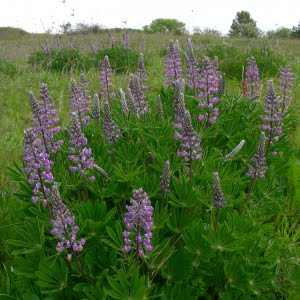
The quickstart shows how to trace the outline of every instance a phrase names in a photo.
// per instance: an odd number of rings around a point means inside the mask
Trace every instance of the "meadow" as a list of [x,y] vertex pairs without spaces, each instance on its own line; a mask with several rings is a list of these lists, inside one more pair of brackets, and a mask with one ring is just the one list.
[[[299,217],[299,156],[300,136],[298,99],[300,95],[300,41],[296,39],[238,39],[200,35],[191,36],[192,48],[187,48],[187,35],[146,34],[142,32],[129,33],[128,46],[124,41],[122,32],[58,36],[29,34],[16,31],[0,31],[0,260],[0,299],[252,299],[298,299],[300,282]],[[280,89],[280,72],[285,65],[290,65],[293,73],[292,101],[287,108],[273,94],[283,95]],[[259,72],[257,94],[247,95],[247,63],[250,56],[255,58]],[[209,73],[207,81],[198,79],[195,87],[191,87],[191,74],[186,76],[194,58],[197,72]],[[34,168],[32,153],[39,153],[44,159]],[[179,51],[179,60],[172,60],[171,47]],[[42,146],[46,126],[51,139]],[[214,85],[211,94],[202,90],[209,84]],[[174,75],[173,68],[182,68],[182,73]],[[41,127],[38,115],[48,124]],[[142,77],[145,66],[147,78]]]

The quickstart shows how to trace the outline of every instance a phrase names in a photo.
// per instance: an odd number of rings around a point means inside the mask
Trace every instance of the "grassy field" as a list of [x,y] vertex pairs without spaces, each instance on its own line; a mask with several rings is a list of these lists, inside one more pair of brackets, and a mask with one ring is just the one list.
[[[67,144],[55,158],[55,177],[61,183],[61,192],[82,228],[80,233],[87,237],[87,248],[82,256],[84,273],[74,262],[70,263],[55,252],[54,237],[50,236],[49,216],[42,205],[36,206],[29,201],[32,192],[26,183],[25,175],[12,166],[14,161],[21,166],[24,145],[23,130],[31,126],[28,90],[38,95],[41,82],[47,84],[62,127],[66,128],[70,120],[69,107],[70,81],[73,77],[78,82],[81,71],[85,73],[92,94],[100,92],[99,68],[93,65],[64,72],[57,72],[28,62],[29,57],[47,42],[50,47],[76,47],[85,59],[91,54],[91,43],[98,43],[105,49],[112,48],[108,33],[56,36],[43,34],[38,35],[10,29],[0,30],[0,258],[0,291],[19,299],[59,299],[104,299],[124,299],[122,293],[116,296],[121,285],[127,291],[135,284],[140,285],[139,296],[128,295],[128,299],[168,299],[195,299],[191,295],[212,295],[210,299],[295,299],[300,282],[299,261],[299,244],[300,148],[300,40],[231,39],[226,37],[192,36],[196,56],[218,53],[221,73],[227,68],[234,71],[236,75],[226,74],[226,92],[220,104],[220,121],[210,128],[200,125],[196,118],[198,111],[195,99],[187,92],[186,104],[192,115],[196,130],[202,133],[203,160],[194,163],[194,177],[187,179],[188,168],[176,155],[178,147],[173,139],[173,90],[164,85],[164,66],[166,50],[170,40],[178,40],[183,53],[188,35],[174,36],[159,34],[130,33],[131,49],[137,53],[143,51],[149,78],[147,96],[151,110],[145,118],[123,117],[118,100],[112,103],[114,118],[121,127],[124,137],[118,146],[118,152],[111,156],[102,133],[94,123],[85,130],[97,162],[111,175],[107,180],[97,175],[96,183],[89,183],[90,202],[83,202],[80,178],[66,169]],[[278,145],[279,157],[268,157],[268,179],[257,182],[249,204],[244,198],[252,192],[245,175],[245,169],[257,147],[266,81],[271,78],[277,83],[279,66],[289,62],[295,74],[292,110],[285,116],[284,133]],[[155,205],[154,252],[149,262],[137,267],[135,258],[122,253],[119,243],[121,236],[120,225],[125,205],[131,196],[130,190],[139,186],[146,187],[152,201]],[[232,55],[239,52],[246,57],[255,51],[266,69],[262,69],[262,95],[257,106],[253,106],[241,96],[241,77],[246,61]],[[211,203],[212,193],[212,173],[220,169],[222,186],[229,205],[218,215]],[[162,207],[159,185],[163,162],[167,159],[171,160],[172,179],[169,203]],[[247,139],[247,145],[233,162],[224,163],[223,156],[243,139]],[[130,73],[127,69],[124,73],[114,73],[112,80],[119,99],[118,88],[127,89]],[[163,97],[166,119],[158,119],[154,109],[158,93]],[[48,285],[46,273],[54,265],[60,270],[52,276],[57,281]],[[122,45],[122,32],[112,32],[118,44]],[[12,167],[14,181],[9,180],[6,167]],[[201,262],[201,272],[197,269],[203,252],[207,254]],[[155,155],[154,163],[149,163],[149,152]],[[245,278],[235,276],[243,273],[243,267],[247,270]],[[24,238],[21,233],[30,233],[26,244]],[[67,131],[62,130],[62,137],[67,140]],[[53,296],[46,297],[48,287]],[[199,251],[196,239],[203,247]],[[216,217],[216,227],[211,226]],[[12,238],[19,235],[20,241]],[[211,286],[211,277],[216,281]],[[239,294],[247,290],[247,295]],[[189,267],[180,269],[188,263]]]

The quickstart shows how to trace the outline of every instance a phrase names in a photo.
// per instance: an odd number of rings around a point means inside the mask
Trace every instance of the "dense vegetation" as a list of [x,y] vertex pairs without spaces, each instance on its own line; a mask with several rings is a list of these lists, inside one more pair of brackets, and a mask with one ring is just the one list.
[[[22,64],[4,59],[0,60],[0,77],[8,82],[26,76],[17,97],[7,84],[2,90],[7,100],[9,94],[21,99],[26,112],[14,112],[16,119],[23,118],[15,137],[7,137],[6,143],[13,141],[18,162],[8,168],[1,191],[0,205],[2,218],[0,222],[1,242],[0,294],[3,299],[265,299],[296,299],[300,284],[299,251],[298,149],[294,138],[297,124],[295,94],[283,94],[281,69],[290,63],[295,76],[292,82],[294,89],[299,79],[299,69],[289,56],[261,44],[249,46],[244,52],[238,46],[204,40],[199,44],[189,41],[164,43],[160,48],[148,47],[147,38],[143,43],[124,32],[118,42],[111,35],[108,41],[98,41],[102,46],[86,50],[79,47],[51,47],[31,52]],[[24,161],[17,149],[25,146]],[[135,239],[132,227],[144,237]],[[205,83],[212,90],[204,94]],[[142,208],[136,211],[135,200]],[[23,140],[19,133],[26,129]],[[40,156],[39,167],[34,163]],[[289,95],[295,100],[290,104]]]

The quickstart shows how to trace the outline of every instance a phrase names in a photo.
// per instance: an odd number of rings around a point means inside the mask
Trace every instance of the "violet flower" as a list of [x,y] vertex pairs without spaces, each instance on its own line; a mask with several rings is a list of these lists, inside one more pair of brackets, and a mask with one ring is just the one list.
[[122,233],[124,240],[125,245],[123,248],[123,252],[128,252],[133,249],[135,249],[137,261],[141,257],[145,255],[145,251],[152,251],[153,247],[151,243],[151,239],[152,235],[151,229],[154,224],[152,216],[153,214],[154,208],[153,208],[146,192],[144,192],[142,188],[137,190],[133,190],[133,194],[130,200],[130,205],[126,205],[127,212],[124,215],[123,221],[126,227],[125,231]]
[[77,85],[74,79],[71,79],[71,89],[69,101],[70,106],[71,110],[71,114],[76,113],[79,119],[80,124],[82,128],[86,125],[87,125],[89,120],[90,120],[90,116],[86,115],[89,113],[89,96],[85,94],[85,92],[84,88],[77,86]]
[[116,144],[118,140],[122,138],[122,136],[121,132],[119,128],[112,118],[108,102],[105,102],[104,104],[104,108],[103,127],[103,132],[107,143],[110,144]]
[[30,199],[35,203],[42,198],[43,205],[47,205],[49,196],[51,192],[50,188],[54,181],[54,177],[52,173],[52,167],[53,163],[50,159],[50,157],[45,148],[41,140],[37,136],[34,132],[34,130],[30,128],[30,129],[24,131],[24,139],[25,143],[24,152],[24,160],[26,167],[24,168],[24,172],[29,175],[28,183],[34,186],[33,192],[34,196]]
[[279,80],[279,84],[280,98],[282,108],[282,112],[287,109],[287,108],[290,104],[292,99],[291,96],[294,76],[291,68],[288,64],[287,66],[283,67],[280,68]]
[[219,174],[218,172],[214,172],[213,175],[213,203],[214,207],[218,209],[223,207],[227,204],[224,198],[220,183]]
[[245,96],[249,98],[250,98],[251,101],[257,100],[255,99],[259,98],[260,93],[259,88],[260,90],[260,84],[259,71],[256,62],[255,58],[253,56],[249,57],[247,61],[247,65],[245,75]]
[[134,108],[134,113],[138,116],[144,115],[145,114],[149,112],[149,108],[148,103],[145,96],[138,76],[134,74],[130,74],[129,83],[129,87],[131,94],[130,98],[131,104]]
[[94,99],[92,109],[92,116],[95,121],[99,127],[100,123],[100,100],[98,94],[94,94]]
[[194,93],[195,98],[196,96],[197,84],[199,80],[199,78],[200,70],[198,66],[199,64],[194,54],[192,41],[189,37],[186,44],[186,76],[188,79],[187,84],[186,84],[188,88],[192,89]]
[[166,84],[170,85],[175,83],[176,80],[181,78],[182,76],[182,69],[181,62],[179,45],[178,41],[174,42],[171,40],[169,45],[167,49],[167,53],[166,55],[164,67],[165,71],[165,80]]
[[124,34],[123,32],[123,45],[124,49],[129,50],[130,48],[130,44],[129,35],[127,31],[127,29]]
[[178,98],[176,94],[176,101],[174,101],[176,104],[176,106],[174,106],[175,118],[173,126],[175,130],[174,137],[175,140],[178,140],[182,138],[182,131],[184,126],[186,110],[185,105],[184,94],[182,93],[180,93]]
[[264,179],[267,169],[266,163],[265,146],[265,135],[262,131],[261,135],[257,151],[256,153],[251,160],[252,165],[248,165],[249,168],[247,173],[245,175],[253,180],[257,177],[260,179]]
[[148,81],[148,77],[146,69],[144,63],[144,58],[142,53],[140,53],[138,61],[138,69],[136,73],[136,74],[138,77],[142,86],[143,91],[144,90],[147,90],[149,87],[145,85]]
[[[79,119],[76,113],[72,112],[71,115],[69,145],[70,143],[69,152],[73,154],[68,156],[69,160],[74,164],[68,168],[72,172],[80,171],[79,172],[82,177],[84,192],[84,197],[87,202],[88,199],[88,194],[86,178],[86,174],[88,169],[92,169],[95,167],[94,163],[94,159],[92,155],[92,149],[87,147],[87,139],[82,131],[79,121]],[[92,183],[96,178],[92,176],[88,178]]]
[[106,100],[110,100],[116,97],[116,94],[112,91],[114,87],[112,83],[111,82],[111,78],[113,74],[113,72],[109,62],[108,56],[105,56],[100,66],[100,82],[101,90],[100,92],[102,99]]
[[198,85],[200,92],[198,96],[200,100],[198,107],[205,110],[204,114],[200,114],[197,119],[200,121],[204,120],[206,123],[206,127],[213,124],[216,120],[219,114],[218,108],[214,108],[215,104],[219,102],[218,94],[219,90],[219,73],[217,69],[218,60],[211,61],[208,57],[204,57],[202,62],[202,66],[199,79]]
[[87,240],[83,239],[78,240],[77,235],[79,227],[75,225],[75,217],[71,215],[69,210],[67,206],[63,203],[58,189],[55,184],[52,189],[52,216],[51,221],[52,229],[50,233],[54,236],[56,236],[59,240],[55,249],[59,252],[63,252],[65,248],[72,253],[67,255],[69,261],[74,253],[81,252]]
[[279,137],[282,133],[282,125],[281,127],[282,119],[280,105],[280,98],[276,95],[272,79],[267,82],[266,94],[265,98],[264,109],[262,117],[262,130],[265,132],[267,144],[266,145],[266,157],[272,145],[273,147],[274,142],[278,141]]
[[119,88],[120,94],[121,104],[123,113],[127,116],[129,112],[129,109],[127,105],[126,96],[124,92],[121,88]]
[[36,100],[33,93],[29,91],[29,100],[31,108],[32,116],[31,122],[32,124],[32,129],[39,138],[41,139],[48,154],[55,153],[59,151],[64,141],[62,140],[55,141],[54,135],[59,132],[61,128],[58,126],[56,126],[59,121],[59,119],[55,117],[56,115],[56,110],[54,106],[51,102],[51,98],[49,94],[48,88],[46,84],[41,84],[40,89],[40,97],[41,101]]

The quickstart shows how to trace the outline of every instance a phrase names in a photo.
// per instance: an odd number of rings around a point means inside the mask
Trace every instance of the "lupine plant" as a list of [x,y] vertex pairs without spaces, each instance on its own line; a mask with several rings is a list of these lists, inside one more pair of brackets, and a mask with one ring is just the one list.
[[[70,143],[69,152],[73,153],[68,156],[73,165],[68,168],[72,172],[80,171],[79,172],[82,177],[83,184],[84,190],[84,197],[87,202],[88,198],[87,181],[86,175],[88,169],[94,169],[94,159],[92,155],[92,149],[87,147],[87,139],[82,131],[82,127],[80,125],[79,118],[76,113],[72,112],[71,115],[69,145]],[[90,175],[89,179],[91,182],[95,181],[95,177]]]
[[186,76],[188,79],[186,84],[188,88],[190,88],[193,92],[195,98],[197,95],[197,87],[199,79],[200,70],[198,61],[195,56],[193,48],[192,40],[189,37],[186,44]]
[[145,255],[145,251],[152,251],[153,249],[151,242],[152,232],[151,230],[154,224],[152,216],[154,210],[147,194],[142,188],[137,190],[133,190],[132,194],[132,198],[130,200],[130,205],[126,205],[127,212],[124,215],[123,221],[125,225],[125,230],[122,234],[124,238],[124,244],[123,251],[126,252],[133,250],[135,251],[135,255],[137,260],[141,257]]
[[93,101],[92,111],[90,112],[92,112],[92,116],[98,126],[100,125],[100,100],[98,94],[94,94]]
[[[262,118],[262,129],[265,133],[266,143],[266,155],[268,155],[269,151],[272,147],[274,143],[278,141],[279,137],[282,133],[282,124],[281,126],[282,120],[281,113],[280,100],[275,91],[274,85],[272,80],[269,80],[267,84],[265,99],[264,108]],[[272,155],[277,155],[274,151]]]
[[165,80],[166,84],[171,85],[175,83],[178,79],[182,78],[182,68],[181,61],[179,43],[177,39],[174,43],[172,40],[171,40],[167,49],[167,54],[165,59],[165,63],[164,67],[165,71]]
[[148,88],[149,87],[145,85],[148,81],[148,77],[146,69],[144,63],[144,58],[143,53],[140,53],[138,61],[138,68],[136,74],[138,77],[141,83],[143,90],[147,90]]
[[259,70],[255,59],[252,55],[251,57],[249,57],[247,61],[247,65],[245,75],[245,92],[244,96],[248,97],[251,101],[253,101],[259,98],[260,94],[260,83]]
[[80,124],[82,128],[87,125],[90,119],[90,116],[88,115],[89,111],[89,95],[86,95],[86,93],[85,88],[81,87],[77,85],[74,79],[72,79],[71,82],[71,91],[69,100],[70,110],[71,108],[71,113],[75,113],[78,117]]
[[219,102],[218,94],[219,90],[219,78],[218,65],[217,60],[211,61],[208,57],[204,57],[202,62],[202,66],[199,78],[198,85],[200,92],[198,96],[199,100],[200,98],[199,108],[205,111],[203,112],[205,113],[199,114],[198,119],[200,121],[205,121],[206,127],[208,127],[214,123],[218,117],[219,113],[219,109],[214,105]]
[[111,78],[113,74],[113,72],[109,62],[108,56],[105,56],[100,66],[100,85],[101,87],[100,94],[103,100],[110,100],[116,97],[116,95],[113,91],[114,86],[111,82]]
[[291,101],[292,97],[291,97],[293,82],[294,75],[290,66],[286,64],[286,66],[280,68],[279,79],[279,92],[282,110],[280,111],[282,112],[287,109]]

